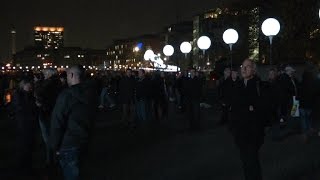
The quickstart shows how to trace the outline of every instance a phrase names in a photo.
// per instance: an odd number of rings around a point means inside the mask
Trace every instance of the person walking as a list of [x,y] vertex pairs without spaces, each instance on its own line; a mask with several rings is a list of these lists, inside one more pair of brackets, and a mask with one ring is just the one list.
[[262,91],[259,78],[256,75],[256,65],[251,59],[246,59],[243,63],[241,69],[242,80],[238,81],[233,88],[232,94],[230,100],[230,117],[229,128],[233,137],[235,143],[239,150],[240,154],[240,158],[242,162],[242,166],[244,171],[244,175],[246,180],[261,180],[262,178],[261,168],[259,156],[259,151],[261,147],[264,142],[264,126],[265,122],[264,117],[266,109],[263,99]]

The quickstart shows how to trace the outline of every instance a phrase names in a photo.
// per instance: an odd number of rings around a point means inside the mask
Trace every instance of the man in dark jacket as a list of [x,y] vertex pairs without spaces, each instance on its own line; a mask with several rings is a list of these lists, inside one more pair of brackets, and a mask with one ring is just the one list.
[[290,66],[286,66],[285,69],[285,73],[281,74],[278,80],[279,90],[279,102],[280,122],[283,123],[289,123],[291,114],[291,110],[293,103],[293,96],[297,97],[298,95],[298,90],[297,85],[298,83],[294,76],[294,74],[295,70]]
[[49,142],[48,144],[51,116],[52,110],[58,96],[61,91],[61,83],[59,79],[58,78],[57,73],[55,69],[50,68],[48,69],[43,70],[44,80],[39,83],[36,84],[35,92],[36,104],[38,106],[39,112],[39,121],[42,137],[44,142],[46,146],[46,162],[49,166],[52,162],[52,152],[50,152]]
[[137,116],[137,125],[143,129],[147,130],[146,129],[149,124],[150,124],[150,120],[149,116],[151,103],[150,104],[151,89],[150,85],[150,81],[145,75],[145,71],[142,69],[140,69],[139,72],[139,78],[136,83],[135,90],[135,105]]
[[160,73],[156,72],[154,77],[152,80],[152,86],[153,104],[156,120],[157,122],[162,121],[162,122],[166,120],[167,120],[168,114],[168,97],[169,99],[168,90],[167,80],[163,71]]
[[132,75],[132,71],[131,69],[127,69],[126,71],[126,75],[121,79],[120,78],[119,87],[119,101],[121,105],[122,103],[122,121],[127,123],[132,121],[133,115],[133,109],[134,97],[135,79]]
[[241,69],[241,72],[243,79],[236,84],[233,88],[234,88],[230,103],[230,118],[229,127],[234,138],[235,143],[240,151],[240,157],[242,161],[245,178],[247,180],[262,180],[261,169],[259,159],[259,150],[262,145],[264,141],[264,117],[263,119],[265,109],[262,98],[262,92],[260,88],[259,80],[256,76],[256,67],[255,63],[251,60],[248,59],[243,62]]
[[185,80],[183,84],[183,94],[185,95],[186,107],[186,111],[188,112],[188,116],[190,125],[190,129],[191,131],[195,131],[200,130],[200,103],[202,96],[202,82],[199,77],[196,76],[196,71],[197,70],[194,69],[190,70],[190,77],[186,79]]
[[97,95],[95,89],[90,87],[87,83],[83,82],[85,71],[79,64],[69,69],[67,73],[67,79],[69,87],[60,94],[58,98],[52,114],[52,118],[50,140],[51,147],[58,157],[64,176],[65,180],[73,179],[79,179],[79,166],[81,162],[80,155],[82,155],[86,152],[89,140],[90,132],[96,113],[96,104]]

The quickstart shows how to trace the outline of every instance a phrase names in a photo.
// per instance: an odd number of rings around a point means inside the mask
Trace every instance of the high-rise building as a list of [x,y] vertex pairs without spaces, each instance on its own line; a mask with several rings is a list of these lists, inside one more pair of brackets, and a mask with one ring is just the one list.
[[64,36],[63,38],[64,32],[64,28],[62,27],[43,27],[37,26],[39,27],[34,27],[34,37],[35,45],[37,48],[50,49],[58,49],[64,45]]

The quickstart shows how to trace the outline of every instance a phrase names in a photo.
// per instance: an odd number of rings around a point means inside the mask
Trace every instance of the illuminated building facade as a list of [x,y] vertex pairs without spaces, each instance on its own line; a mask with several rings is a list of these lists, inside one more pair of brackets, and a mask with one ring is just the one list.
[[62,27],[42,27],[38,26],[40,27],[34,27],[34,37],[35,45],[37,48],[50,49],[58,49],[64,46],[64,36],[63,38],[64,32],[64,28]]
[[[240,62],[244,59],[248,57],[252,57],[256,60],[258,60],[259,56],[258,54],[254,55],[250,53],[259,53],[256,49],[249,49],[252,48],[259,48],[259,43],[257,40],[259,36],[259,29],[257,29],[259,20],[259,17],[256,17],[259,13],[258,9],[255,9],[254,13],[249,9],[216,8],[208,11],[200,14],[193,17],[193,44],[196,44],[198,39],[203,35],[208,36],[211,40],[211,46],[206,52],[204,57],[203,52],[195,45],[193,48],[194,62],[194,66],[199,67],[202,69],[210,68],[214,68],[214,63],[219,60],[224,59],[226,64],[230,63],[228,61],[230,56],[229,51],[229,46],[225,44],[222,38],[223,32],[229,28],[237,29],[240,37],[238,41],[233,47],[234,50],[232,55],[233,59],[236,64]],[[254,46],[250,47],[249,39],[253,40]],[[251,18],[251,15],[255,16],[255,18]]]
[[143,59],[144,52],[148,49],[152,49],[156,53],[162,53],[162,49],[164,42],[164,37],[160,34],[149,34],[131,38],[114,40],[112,44],[107,49],[107,60],[104,65],[111,69],[118,69],[127,68],[140,67],[144,65],[148,66]]
[[174,54],[170,57],[168,61],[166,61],[167,63],[172,65],[176,65],[180,67],[184,70],[192,66],[192,60],[193,58],[192,53],[189,53],[186,58],[185,55],[180,51],[180,47],[181,43],[185,41],[189,42],[193,45],[194,45],[192,40],[193,38],[193,33],[192,35],[193,27],[193,22],[191,21],[187,21],[183,22],[180,22],[166,27],[165,30],[165,44],[169,44],[173,46],[175,50]]

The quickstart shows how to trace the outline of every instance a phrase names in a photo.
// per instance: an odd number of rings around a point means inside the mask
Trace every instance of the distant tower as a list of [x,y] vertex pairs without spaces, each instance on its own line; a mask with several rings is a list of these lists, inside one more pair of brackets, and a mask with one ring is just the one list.
[[10,32],[10,37],[11,35],[10,39],[11,38],[10,56],[11,60],[16,53],[16,32],[15,28],[12,28]]

